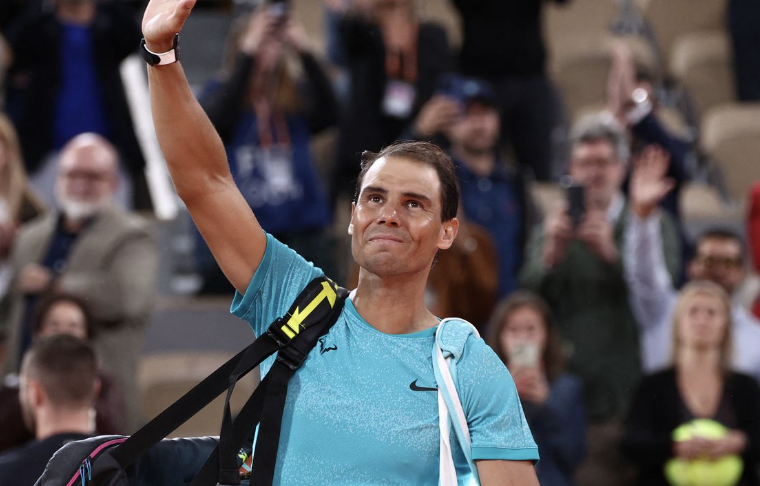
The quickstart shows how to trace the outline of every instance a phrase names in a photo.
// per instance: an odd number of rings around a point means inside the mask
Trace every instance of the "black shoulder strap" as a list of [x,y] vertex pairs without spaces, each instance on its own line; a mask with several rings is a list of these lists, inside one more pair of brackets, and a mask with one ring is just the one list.
[[[223,435],[232,436],[229,432],[233,427],[229,420],[229,399],[236,382],[274,352],[281,350],[276,362],[288,367],[301,364],[317,340],[307,349],[296,337],[310,327],[321,322],[336,321],[348,292],[324,276],[311,281],[295,300],[285,317],[279,318],[270,326],[269,330],[215,371],[138,431],[113,451],[112,456],[123,468],[128,467],[151,447],[188,420],[223,392],[228,391],[227,402],[225,406],[225,421],[222,428]],[[262,382],[250,399],[249,403],[257,396],[262,400],[267,388]],[[259,407],[247,404],[250,416]],[[248,428],[241,443],[252,429]],[[287,353],[283,354],[282,349],[291,349]],[[328,331],[328,325],[321,333]],[[233,452],[233,460],[237,451]]]

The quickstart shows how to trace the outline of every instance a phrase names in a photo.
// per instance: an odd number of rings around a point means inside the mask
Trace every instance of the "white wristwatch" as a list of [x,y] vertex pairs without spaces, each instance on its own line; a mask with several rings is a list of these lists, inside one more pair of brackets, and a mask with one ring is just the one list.
[[179,46],[179,34],[175,34],[172,47],[170,50],[162,53],[156,53],[151,51],[147,48],[145,39],[141,39],[141,44],[140,53],[147,64],[152,66],[159,65],[167,65],[179,61],[180,57]]

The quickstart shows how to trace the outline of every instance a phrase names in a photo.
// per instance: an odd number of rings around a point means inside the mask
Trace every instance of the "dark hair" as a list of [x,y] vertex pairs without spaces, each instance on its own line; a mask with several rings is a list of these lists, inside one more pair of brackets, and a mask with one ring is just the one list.
[[451,220],[456,217],[459,204],[459,192],[455,167],[450,157],[439,147],[429,142],[409,141],[396,142],[384,148],[378,153],[366,151],[362,153],[361,170],[357,178],[354,197],[354,202],[358,201],[364,176],[375,161],[383,157],[395,157],[408,159],[434,168],[438,176],[441,186],[441,220],[445,222]]
[[34,312],[34,319],[32,323],[32,331],[34,335],[39,332],[45,319],[53,308],[60,303],[69,303],[79,308],[84,316],[87,338],[91,340],[94,336],[94,323],[92,315],[88,305],[82,298],[68,293],[54,293],[46,296],[36,306]]
[[695,249],[696,251],[704,241],[711,239],[726,240],[730,240],[735,242],[739,245],[742,259],[744,259],[746,252],[745,243],[741,236],[733,230],[725,228],[710,228],[699,235],[696,241]]
[[564,370],[564,358],[558,333],[554,323],[552,312],[545,300],[534,293],[519,290],[514,292],[499,302],[492,314],[489,322],[487,342],[505,364],[509,363],[506,350],[501,346],[501,335],[506,325],[509,316],[520,308],[527,307],[533,309],[540,315],[545,327],[547,338],[542,357],[547,377],[550,382],[554,379]]
[[40,339],[33,343],[25,355],[22,363],[21,372],[26,378],[39,381],[51,401],[56,407],[69,408],[90,407],[95,397],[95,384],[97,377],[97,358],[93,347],[87,342],[73,336],[62,334]]

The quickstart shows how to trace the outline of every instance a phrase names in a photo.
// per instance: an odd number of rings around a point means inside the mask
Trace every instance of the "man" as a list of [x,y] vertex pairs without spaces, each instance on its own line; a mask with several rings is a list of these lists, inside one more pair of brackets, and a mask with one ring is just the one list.
[[8,372],[17,369],[19,358],[30,342],[32,309],[41,295],[57,291],[64,291],[85,299],[89,305],[96,323],[94,344],[102,357],[104,370],[115,377],[127,398],[125,433],[137,425],[136,382],[137,360],[153,299],[158,263],[157,247],[148,222],[113,205],[112,200],[119,183],[117,153],[111,144],[99,135],[84,134],[76,137],[62,150],[56,184],[56,197],[59,208],[58,214],[50,214],[23,227],[11,257],[16,275],[14,282],[14,298],[8,345],[9,353],[5,367]]
[[37,341],[25,356],[21,370],[19,396],[25,421],[30,429],[35,430],[35,440],[26,445],[0,455],[0,486],[32,486],[42,473],[52,455],[66,443],[83,439],[93,434],[94,427],[93,409],[100,385],[97,376],[97,359],[93,348],[84,341],[69,335],[57,335]]
[[[437,406],[430,356],[437,319],[424,306],[425,283],[436,253],[451,246],[458,230],[456,176],[451,162],[437,147],[424,143],[394,145],[367,161],[359,179],[349,227],[353,255],[360,268],[358,285],[347,301],[337,322],[325,337],[324,353],[316,347],[291,382],[286,404],[275,472],[275,484],[300,484],[307,480],[316,484],[438,484],[439,458]],[[230,282],[238,291],[231,309],[261,333],[275,316],[283,314],[294,298],[320,271],[263,231],[232,179],[221,142],[192,94],[179,63],[156,64],[149,71],[152,108],[158,136],[177,190]],[[537,485],[531,461],[538,457],[506,368],[496,366],[498,359],[480,340],[470,338],[457,368],[461,399],[472,428],[472,452],[483,485]],[[166,56],[194,5],[194,0],[151,0],[142,24],[147,50]],[[267,372],[272,360],[262,366],[262,375]]]
[[462,115],[456,119],[448,133],[451,144],[452,157],[456,165],[462,196],[462,206],[468,219],[487,229],[493,238],[498,254],[499,280],[499,297],[504,296],[515,290],[525,241],[526,215],[527,209],[525,189],[520,175],[509,169],[504,161],[498,157],[498,146],[501,121],[494,94],[489,85],[481,81],[471,80],[472,88],[465,91],[466,97]]
[[[630,249],[625,253],[626,269],[633,308],[641,325],[642,343],[642,357],[645,371],[651,372],[665,367],[672,362],[672,323],[677,297],[673,282],[664,266],[660,242],[662,238],[659,222],[662,216],[659,204],[673,186],[673,181],[666,178],[668,157],[662,150],[650,149],[639,161],[632,176],[630,193],[632,214],[627,237]],[[744,264],[745,258],[743,241],[735,234],[724,230],[714,229],[703,233],[697,242],[695,255],[686,268],[687,277],[691,280],[710,280],[724,288],[729,295],[733,295],[745,278]],[[733,369],[752,375],[760,382],[760,323],[737,301],[732,307]]]
[[487,229],[495,244],[498,256],[499,285],[498,294],[500,298],[515,290],[525,239],[529,204],[522,178],[499,157],[499,135],[501,119],[491,84],[476,78],[456,77],[457,94],[439,93],[423,106],[410,131],[406,133],[404,138],[423,140],[438,139],[441,135],[450,145],[450,152],[457,168],[463,209],[467,219]]
[[[543,296],[554,310],[561,336],[568,346],[568,370],[582,377],[589,424],[587,429],[589,448],[588,461],[580,468],[581,484],[619,484],[621,465],[616,443],[622,435],[622,422],[632,391],[640,376],[638,328],[629,303],[621,256],[625,246],[623,237],[628,218],[626,202],[621,192],[621,184],[625,177],[629,152],[627,140],[617,125],[597,114],[581,121],[574,131],[569,173],[574,183],[583,185],[585,195],[584,214],[576,221],[570,216],[566,202],[547,216],[543,228],[537,229],[529,246],[531,252],[522,271],[522,283]],[[677,271],[680,257],[677,232],[674,223],[665,217],[663,233],[668,268],[674,275]]]

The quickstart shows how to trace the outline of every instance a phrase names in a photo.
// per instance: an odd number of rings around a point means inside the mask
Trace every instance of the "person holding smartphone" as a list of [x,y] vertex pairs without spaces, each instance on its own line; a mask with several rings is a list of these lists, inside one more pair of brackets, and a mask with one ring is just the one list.
[[[623,422],[633,390],[641,375],[639,326],[632,309],[623,258],[627,245],[626,230],[631,219],[629,205],[621,189],[629,163],[629,142],[623,129],[610,117],[599,114],[581,120],[574,129],[568,174],[574,183],[583,186],[582,195],[571,190],[568,194],[576,204],[564,200],[546,216],[543,226],[536,229],[528,245],[528,256],[520,274],[521,285],[540,294],[548,303],[557,316],[558,330],[568,349],[568,368],[583,380],[585,405],[588,412],[589,451],[587,461],[579,468],[578,482],[590,486],[607,486],[611,484],[625,484],[626,464],[617,447],[623,432]],[[665,216],[661,221],[663,253],[672,279],[680,272],[680,238],[673,220]],[[574,206],[583,211],[569,211]]]
[[573,472],[584,458],[586,449],[585,430],[585,409],[583,401],[581,380],[576,376],[565,372],[561,346],[550,309],[544,300],[535,294],[525,291],[517,291],[499,303],[493,312],[489,327],[488,343],[507,366],[514,379],[518,394],[527,420],[537,444],[541,458],[536,470],[540,484],[547,486],[573,486]]

